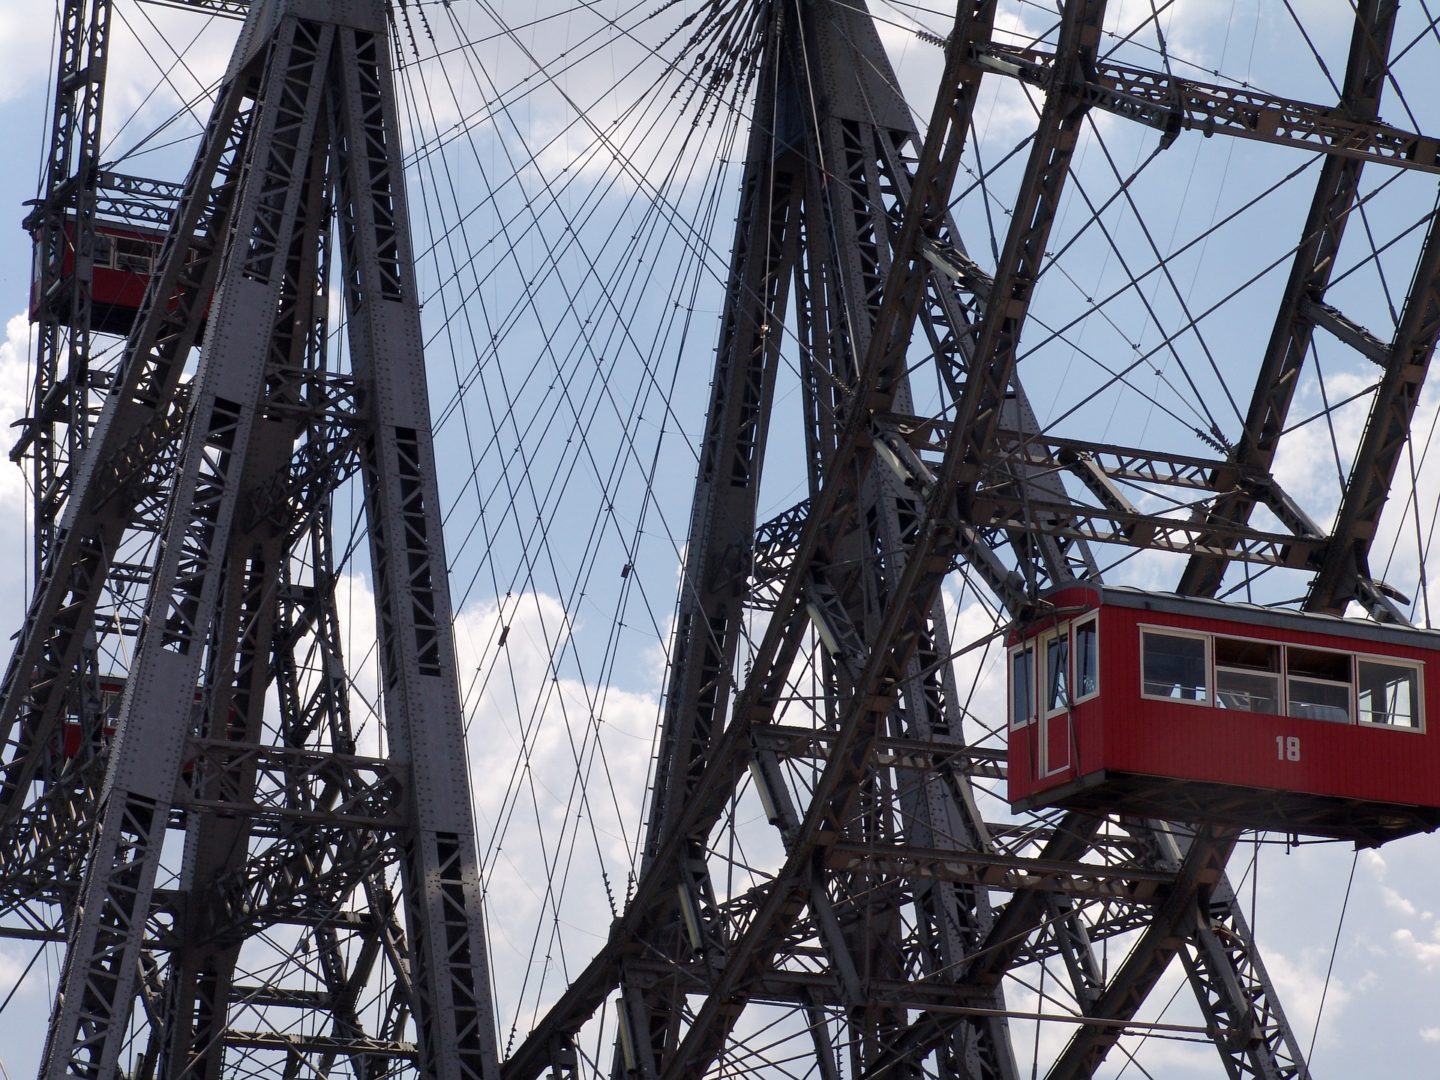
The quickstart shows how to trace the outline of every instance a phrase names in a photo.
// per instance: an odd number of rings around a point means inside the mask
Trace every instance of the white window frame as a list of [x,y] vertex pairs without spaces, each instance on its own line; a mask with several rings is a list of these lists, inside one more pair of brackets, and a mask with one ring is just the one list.
[[[92,260],[93,267],[99,269],[115,269],[115,251],[114,234],[97,230]],[[103,260],[101,257],[102,249],[103,244]]]
[[[1358,717],[1358,699],[1356,653],[1347,654],[1340,650],[1320,646],[1302,645],[1287,642],[1282,644],[1283,694],[1284,714],[1287,718],[1314,721],[1324,723],[1354,725]],[[1336,686],[1348,685],[1349,691],[1348,717],[1345,721],[1332,720],[1321,717],[1299,717],[1290,713],[1291,702],[1290,681],[1292,677],[1321,685]],[[1296,675],[1290,671],[1290,655],[1292,648],[1321,653],[1346,655],[1349,661],[1350,677],[1348,684],[1331,679],[1301,673]]]
[[1101,650],[1098,611],[1075,620],[1071,625],[1072,638],[1070,648],[1070,657],[1072,666],[1070,687],[1072,691],[1079,685],[1078,646],[1079,630],[1087,624],[1094,627],[1095,647],[1095,689],[1089,692],[1071,699],[1072,706],[1080,704],[1099,696],[1101,680]]
[[[1344,683],[1334,680],[1302,674],[1287,675],[1284,704],[1286,710],[1283,715],[1290,719],[1310,720],[1327,723],[1349,725],[1357,722],[1357,695],[1355,682]],[[1318,716],[1302,716],[1294,714],[1289,711],[1293,703],[1290,685],[1291,678],[1322,686],[1348,688],[1347,717],[1343,720],[1330,719]]]
[[[1362,727],[1423,735],[1426,728],[1425,703],[1425,667],[1424,662],[1395,657],[1387,657],[1370,654],[1354,654],[1352,665],[1353,680],[1352,685],[1355,723]],[[1417,724],[1411,728],[1388,723],[1362,720],[1359,702],[1359,664],[1362,660],[1395,667],[1411,668],[1416,674],[1416,702]]]
[[[1286,716],[1285,710],[1288,706],[1286,674],[1287,643],[1253,636],[1226,632],[1208,634],[1211,638],[1211,666],[1213,683],[1212,692],[1215,698],[1215,705],[1219,709],[1219,674],[1221,670],[1239,673],[1273,675],[1277,681],[1276,694],[1277,707],[1282,711],[1273,714],[1265,713],[1255,713],[1251,715],[1267,715]],[[1263,672],[1255,669],[1241,668],[1220,664],[1214,640],[1220,638],[1268,646],[1277,649],[1279,660],[1277,668],[1274,672]]]
[[[1038,669],[1034,659],[1038,652],[1035,638],[1023,641],[1009,650],[1007,658],[1007,698],[1008,724],[1010,730],[1019,730],[1036,723],[1039,717],[1038,676]],[[1031,713],[1022,720],[1017,720],[1017,711],[1015,703],[1015,657],[1025,651],[1030,651],[1032,658],[1030,669],[1030,691]]]
[[[1036,699],[1037,713],[1046,719],[1070,712],[1074,703],[1071,693],[1073,685],[1073,641],[1070,636],[1070,624],[1066,623],[1040,635],[1035,639],[1040,646],[1036,651],[1036,679],[1038,687],[1042,692]],[[1049,703],[1050,681],[1049,662],[1049,648],[1052,642],[1065,641],[1065,694],[1063,703],[1053,707]]]
[[[1218,685],[1219,666],[1216,661],[1215,638],[1247,641],[1278,647],[1280,651],[1279,680],[1279,713],[1254,715],[1276,715],[1289,719],[1356,726],[1422,735],[1428,729],[1425,703],[1425,662],[1406,658],[1275,640],[1228,632],[1198,631],[1157,624],[1139,623],[1141,699],[1219,708]],[[1144,665],[1144,636],[1146,632],[1203,640],[1207,681],[1205,701],[1149,694],[1145,690]],[[1416,700],[1417,726],[1409,727],[1388,723],[1362,720],[1359,697],[1359,663],[1366,662],[1413,669],[1416,674]],[[1290,680],[1291,676],[1319,684],[1334,686],[1349,686],[1349,718],[1344,721],[1291,715]],[[1348,683],[1290,671],[1290,651],[1295,648],[1346,656],[1351,669]],[[1077,653],[1072,637],[1071,648],[1071,688],[1074,684],[1074,664]],[[1072,705],[1095,695],[1073,700]],[[1097,637],[1097,688],[1099,642]],[[1246,672],[1251,669],[1226,669]],[[1037,660],[1037,684],[1040,676]]]
[[[1139,627],[1138,650],[1142,699],[1183,704],[1189,706],[1214,707],[1214,688],[1213,633],[1178,628],[1162,625],[1141,623]],[[1205,698],[1188,699],[1147,693],[1145,675],[1145,655],[1144,636],[1148,632],[1175,637],[1198,639],[1204,644],[1204,660],[1207,683],[1205,689]]]

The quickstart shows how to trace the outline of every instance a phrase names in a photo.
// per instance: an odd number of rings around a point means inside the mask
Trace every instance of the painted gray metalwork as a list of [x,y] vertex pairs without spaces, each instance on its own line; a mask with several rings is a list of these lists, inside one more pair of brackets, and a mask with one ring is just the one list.
[[[864,5],[781,0],[757,6],[756,101],[700,463],[642,874],[607,943],[503,1066],[495,1044],[412,264],[382,0],[166,0],[247,21],[120,373],[91,381],[85,374],[84,238],[96,204],[166,220],[164,188],[136,178],[93,175],[108,4],[68,0],[49,194],[33,219],[53,297],[67,213],[77,225],[77,289],[46,310],[36,406],[16,453],[35,457],[41,574],[0,699],[0,911],[25,913],[41,937],[68,921],[67,961],[46,1049],[46,1076],[112,1076],[137,1003],[151,1024],[136,1075],[219,1078],[240,1051],[288,1076],[302,1071],[519,1078],[580,1075],[577,1034],[609,999],[617,1004],[613,1075],[697,1077],[723,1059],[745,1007],[763,1001],[794,1010],[821,1076],[1018,1077],[1001,978],[1014,967],[1059,957],[1083,1020],[1051,1076],[1093,1073],[1172,960],[1182,963],[1230,1077],[1309,1075],[1224,871],[1233,832],[1068,814],[1026,831],[982,819],[974,783],[999,777],[1004,762],[967,742],[940,584],[958,569],[1020,617],[1051,584],[1098,577],[1092,548],[1104,543],[1190,555],[1180,592],[1213,596],[1232,562],[1314,572],[1310,608],[1333,611],[1356,598],[1380,620],[1399,618],[1393,590],[1370,577],[1366,556],[1440,331],[1440,247],[1433,221],[1395,341],[1385,343],[1324,299],[1362,166],[1437,171],[1437,140],[1377,122],[1396,5],[1361,2],[1339,106],[1317,106],[1109,63],[1098,52],[1104,0],[1065,2],[1053,52],[995,44],[993,0],[960,0],[936,106],[922,143]],[[1327,156],[1241,438],[1206,459],[1041,434],[1014,368],[1082,123],[1095,109],[1161,129],[1167,142],[1197,130],[1316,151]],[[1382,371],[1371,420],[1334,530],[1319,529],[1269,472],[1315,325],[1356,349]],[[968,255],[948,208],[981,79],[1000,76],[1035,87],[1045,100],[1003,246],[990,273]],[[365,486],[389,750],[357,754],[336,607],[330,494],[357,472]],[[788,318],[802,380],[806,499],[767,523],[756,511]],[[742,791],[756,791],[784,855],[766,887],[731,896],[714,877],[716,840]],[[324,990],[247,982],[237,958],[257,934],[301,924]],[[96,633],[136,639],[117,732],[108,741],[94,691]],[[349,324],[351,368],[338,372],[325,353],[325,288],[337,257]],[[1131,480],[1184,492],[1202,511],[1187,519],[1137,506],[1121,490]],[[236,1025],[239,1005],[307,1015],[304,1035]],[[918,359],[936,369],[940,414],[922,416],[910,379]],[[183,870],[175,887],[156,887],[168,830],[184,834]],[[798,678],[813,680],[813,728],[786,723]],[[1096,961],[1095,943],[1135,932],[1139,942],[1114,970]],[[79,716],[83,752],[57,762],[57,731]],[[360,1015],[361,994],[377,980],[388,988],[380,1020]],[[742,636],[758,611],[764,626],[745,672],[737,672]],[[199,373],[181,381],[213,295]],[[127,556],[159,536],[158,559]],[[1263,505],[1281,529],[1248,524]]]

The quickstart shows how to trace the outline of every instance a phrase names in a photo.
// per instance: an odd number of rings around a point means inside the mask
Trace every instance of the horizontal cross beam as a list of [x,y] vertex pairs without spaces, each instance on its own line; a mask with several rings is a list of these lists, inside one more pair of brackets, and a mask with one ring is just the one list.
[[1153,902],[1158,892],[1175,881],[1175,874],[1129,866],[1110,866],[1079,861],[1027,858],[977,851],[925,849],[898,845],[881,845],[840,842],[824,850],[824,864],[832,870],[887,875],[907,879],[922,878],[983,885],[1002,890],[1021,890],[1092,898],[1101,896],[1138,902]]
[[[1295,146],[1321,153],[1440,174],[1440,137],[1411,132],[1376,121],[1355,118],[1341,108],[1299,101],[1253,89],[1204,83],[1164,73],[1101,60],[1075,92],[1090,107],[1120,115],[1162,131],[1172,141],[1183,130],[1195,130],[1207,136],[1221,134],[1275,144]],[[985,44],[972,47],[971,56],[977,66],[1045,89],[1051,85],[1055,54],[1046,50]]]

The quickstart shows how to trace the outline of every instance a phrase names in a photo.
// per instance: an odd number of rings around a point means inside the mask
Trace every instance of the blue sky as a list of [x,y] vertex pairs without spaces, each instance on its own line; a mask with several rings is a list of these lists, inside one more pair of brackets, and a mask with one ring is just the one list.
[[[600,944],[633,863],[716,329],[744,129],[681,119],[651,49],[662,33],[638,19],[659,5],[456,2],[414,26],[402,100],[447,528],[481,850],[486,862],[503,1043]],[[1188,132],[1158,154],[1157,133],[1098,116],[1077,152],[1075,178],[1050,247],[1065,253],[1045,279],[1025,342],[1022,372],[1040,419],[1056,433],[1209,456],[1196,427],[1234,437],[1319,165],[1306,154]],[[1242,844],[1230,868],[1285,1006],[1319,1076],[1434,1075],[1440,1041],[1436,839],[1418,837],[1358,855],[1336,843],[1287,850],[1272,837]],[[1305,4],[1307,42],[1281,5],[1183,0],[1162,7],[1158,34],[1149,3],[1113,0],[1107,24],[1124,60],[1205,80],[1244,83],[1299,99],[1330,100],[1345,63],[1347,3]],[[107,138],[122,171],[179,178],[236,25],[119,0]],[[14,4],[0,12],[0,127],[13,162],[0,178],[11,234],[0,248],[0,423],[19,417],[31,347],[25,309],[31,255],[18,222],[32,196],[45,132],[50,25]],[[1387,339],[1419,245],[1415,225],[1435,204],[1436,182],[1368,169],[1364,228],[1353,224],[1330,300]],[[1024,156],[1003,160],[1033,127],[1034,107],[1012,83],[988,83],[955,210],[970,253],[987,269]],[[1327,521],[1364,418],[1365,398],[1286,437],[1276,474],[1319,522]],[[1418,515],[1394,495],[1374,567],[1425,609],[1415,542],[1438,501],[1436,471],[1425,466],[1434,402],[1423,396],[1417,430]],[[1440,43],[1407,4],[1396,40],[1408,43],[1382,113],[1394,125],[1440,132]],[[944,4],[875,4],[884,39],[918,117],[927,117],[941,55],[916,29],[946,33]],[[11,1077],[34,1071],[57,964],[45,953],[0,1018],[0,1063]],[[1316,345],[1325,379],[1301,384],[1296,416],[1366,390],[1373,370],[1328,338]],[[376,701],[364,644],[375,640],[363,559],[347,567],[346,612],[360,701]],[[1129,1039],[1125,1044],[1152,1076],[1215,1076],[1209,1046]],[[993,725],[1004,693],[993,649],[961,661],[972,713]],[[21,566],[27,500],[18,471],[0,463],[0,546]],[[761,518],[794,504],[804,489],[798,456],[767,464]],[[1177,967],[1142,1015],[1182,1025],[1199,1022]],[[1162,589],[1174,583],[1178,564],[1159,556],[1126,561],[1111,579]],[[1000,28],[1011,41],[1043,33],[1051,20],[1042,4],[1005,4]],[[995,628],[985,608],[957,589],[951,594],[958,646]],[[29,582],[17,568],[0,577],[0,628],[16,628]],[[16,981],[33,950],[0,942],[0,1000]],[[796,385],[781,376],[776,443],[798,411]],[[572,868],[565,895],[547,894],[536,862]],[[1180,249],[1184,254],[1128,292],[1122,283]],[[1265,580],[1264,599],[1297,595],[1304,582]],[[1067,1029],[1052,1025],[1037,1040],[1042,1065]],[[1103,1075],[1145,1076],[1117,1052]],[[1106,205],[1105,230],[1087,228],[1089,201]],[[1016,1022],[1017,1051],[1029,1062],[1031,1027]],[[1034,998],[1016,984],[1011,1003],[1029,1009]],[[378,721],[362,717],[367,739],[378,745]]]

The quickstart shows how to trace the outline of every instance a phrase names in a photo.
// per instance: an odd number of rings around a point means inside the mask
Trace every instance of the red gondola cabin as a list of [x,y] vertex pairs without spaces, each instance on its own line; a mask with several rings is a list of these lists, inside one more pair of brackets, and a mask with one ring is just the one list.
[[[99,680],[103,720],[103,735],[107,740],[114,735],[126,682],[122,676],[104,676]],[[83,744],[83,729],[77,717],[64,717],[61,727],[61,750],[66,759],[78,756]]]
[[[108,743],[116,733],[127,679],[120,675],[101,675],[98,680],[101,710],[101,728],[93,737],[97,750],[102,742]],[[79,756],[85,745],[84,729],[78,715],[70,714],[61,716],[60,730],[51,746],[58,765],[60,759],[68,760]],[[197,689],[193,701],[192,724],[198,724],[203,706],[203,694]],[[187,762],[182,769],[188,775],[193,763]],[[51,779],[54,775],[42,771],[42,778]]]
[[1440,735],[1426,726],[1440,723],[1440,632],[1084,584],[1058,590],[1048,597],[1047,614],[1010,633],[1008,798],[1017,809],[1055,807],[1241,826],[1346,839],[1366,846],[1440,825]]
[[[140,308],[166,236],[163,230],[101,221],[96,223],[91,324],[94,331],[122,336],[128,334]],[[65,224],[66,246],[58,292],[49,301],[55,317],[68,324],[72,317],[74,260],[74,221],[67,219]],[[30,317],[34,322],[42,314],[42,298],[39,294],[39,269],[37,265],[31,290]]]

